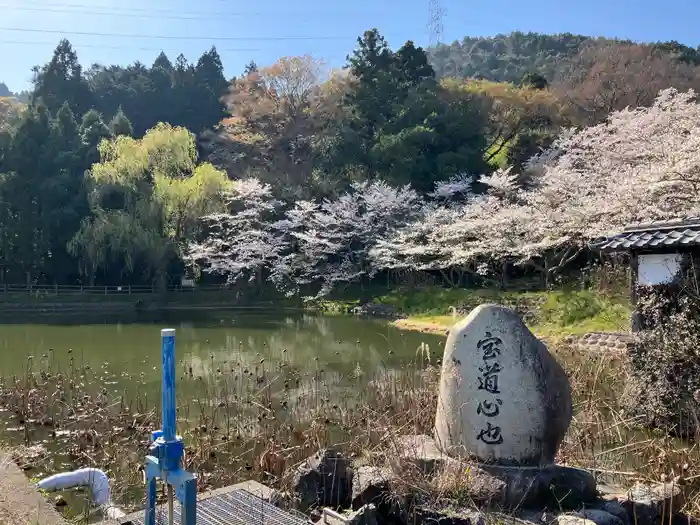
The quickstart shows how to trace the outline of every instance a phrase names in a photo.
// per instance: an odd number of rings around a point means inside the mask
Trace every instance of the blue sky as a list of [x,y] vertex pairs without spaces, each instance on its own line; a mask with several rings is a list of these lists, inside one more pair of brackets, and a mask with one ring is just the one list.
[[[0,79],[15,91],[27,88],[31,77],[31,66],[47,62],[61,37],[68,37],[77,50],[82,63],[125,64],[138,60],[150,64],[162,48],[173,60],[180,52],[193,62],[205,50],[215,45],[221,54],[228,77],[238,74],[251,59],[263,66],[281,56],[310,53],[334,67],[343,65],[346,56],[354,46],[356,37],[368,28],[377,27],[394,48],[411,38],[420,45],[428,44],[428,0],[355,0],[348,2],[309,0],[294,2],[279,0],[200,0],[196,2],[176,0],[0,0]],[[700,1],[680,0],[666,4],[644,0],[494,0],[477,2],[468,0],[441,0],[445,12],[443,41],[451,42],[464,36],[491,35],[519,30],[550,33],[565,32],[647,41],[674,40],[696,47],[700,42],[696,21],[700,18]],[[74,34],[77,32],[143,35],[126,37]],[[280,37],[304,37],[297,40],[273,40]],[[152,38],[144,35],[166,36],[170,38]]]

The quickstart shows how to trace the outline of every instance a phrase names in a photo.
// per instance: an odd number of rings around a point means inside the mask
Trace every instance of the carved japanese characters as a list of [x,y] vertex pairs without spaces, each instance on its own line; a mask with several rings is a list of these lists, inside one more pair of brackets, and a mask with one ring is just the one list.
[[533,466],[553,463],[557,448],[563,438],[571,419],[571,392],[568,380],[563,370],[546,348],[528,329],[514,311],[498,305],[481,305],[451,331],[446,345],[435,425],[437,443],[446,453],[473,456],[482,462],[509,465]]

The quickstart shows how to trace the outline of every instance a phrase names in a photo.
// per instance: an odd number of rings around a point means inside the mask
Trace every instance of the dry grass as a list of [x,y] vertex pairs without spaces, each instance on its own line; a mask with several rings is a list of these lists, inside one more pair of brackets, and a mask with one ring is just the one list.
[[[439,371],[427,350],[417,351],[415,361],[400,370],[380,371],[369,375],[358,369],[351,378],[338,378],[318,367],[314,373],[304,377],[283,360],[275,364],[235,362],[224,367],[213,362],[200,364],[200,375],[191,372],[191,365],[183,365],[183,377],[178,384],[179,392],[196,392],[196,396],[181,395],[178,401],[179,429],[186,442],[185,468],[199,474],[199,491],[214,488],[253,478],[284,490],[285,473],[321,447],[333,446],[362,462],[377,462],[400,434],[429,434],[433,425]],[[97,371],[71,364],[60,372],[50,358],[28,365],[26,375],[0,381],[0,407],[16,431],[4,431],[4,437],[28,447],[21,456],[31,475],[87,466],[104,468],[114,481],[114,502],[133,509],[141,504],[143,494],[141,465],[151,431],[157,428],[159,399],[145,394],[108,396],[104,379],[114,377],[103,369]],[[575,400],[574,420],[559,453],[559,463],[595,470],[604,481],[626,487],[637,481],[679,480],[686,487],[686,512],[700,517],[700,449],[697,444],[669,438],[662,432],[641,432],[620,408],[619,400],[625,380],[624,366],[617,358],[580,356],[565,346],[558,345],[554,352],[570,374]],[[458,482],[442,477],[426,485],[424,479],[401,472],[405,490],[429,492],[459,500],[461,492]]]

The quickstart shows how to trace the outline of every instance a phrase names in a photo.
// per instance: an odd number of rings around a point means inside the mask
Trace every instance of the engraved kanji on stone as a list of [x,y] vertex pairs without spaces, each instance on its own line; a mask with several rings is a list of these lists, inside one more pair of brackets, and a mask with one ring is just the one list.
[[499,356],[502,350],[498,347],[503,343],[501,339],[492,335],[492,332],[485,332],[486,337],[482,339],[477,342],[477,348],[483,351],[484,355],[483,357],[486,361],[486,359],[493,359]]
[[500,411],[499,407],[503,404],[501,399],[496,399],[495,402],[488,401],[484,401],[480,402],[477,408],[477,413],[485,416],[486,417],[494,417],[498,415]]
[[503,443],[503,437],[501,431],[501,427],[494,425],[493,426],[491,422],[487,422],[487,428],[478,431],[477,438],[486,444],[495,445]]
[[482,373],[482,377],[478,377],[479,383],[478,389],[486,391],[493,394],[500,394],[498,372],[502,371],[502,367],[497,362],[492,365],[485,363],[483,367],[479,367],[479,371]]

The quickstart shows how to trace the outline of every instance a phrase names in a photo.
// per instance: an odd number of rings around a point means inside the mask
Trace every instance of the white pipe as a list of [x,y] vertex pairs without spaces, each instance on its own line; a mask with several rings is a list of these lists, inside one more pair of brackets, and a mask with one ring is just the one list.
[[112,504],[110,496],[110,489],[109,478],[102,470],[94,468],[84,468],[75,471],[56,474],[43,479],[38,482],[37,487],[48,492],[52,492],[80,487],[89,487],[91,491],[92,501],[99,506],[105,506],[108,517],[119,518],[125,516],[124,512],[119,509]]

